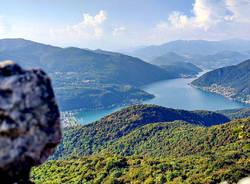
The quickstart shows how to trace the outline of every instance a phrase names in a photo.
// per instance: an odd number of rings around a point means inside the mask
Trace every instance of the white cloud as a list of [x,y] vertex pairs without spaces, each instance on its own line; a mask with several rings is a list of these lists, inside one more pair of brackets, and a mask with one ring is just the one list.
[[77,24],[73,25],[66,26],[65,28],[59,29],[51,29],[50,32],[53,38],[59,39],[70,40],[76,40],[80,41],[89,40],[96,40],[100,39],[103,35],[103,24],[107,18],[105,11],[101,10],[97,15],[93,16],[89,14],[83,14],[83,21]]
[[[148,25],[146,28],[140,25],[127,24],[122,26],[114,25],[116,20],[108,20],[107,13],[103,10],[101,10],[94,15],[87,13],[83,14],[82,20],[72,25],[55,26],[49,27],[49,25],[43,26],[39,25],[39,22],[32,23],[28,21],[22,22],[17,21],[17,22],[10,24],[4,16],[4,18],[0,16],[0,37],[21,37],[37,41],[44,42],[56,45],[67,46],[73,46],[93,48],[113,49],[129,47],[133,47],[141,45],[145,45],[160,44],[169,41],[180,39],[190,40],[193,39],[220,40],[224,39],[237,38],[250,39],[249,29],[250,31],[250,0],[195,0],[190,15],[178,11],[174,11],[167,17],[165,17],[165,21],[158,22],[150,27]],[[124,22],[119,22],[120,25]]]
[[182,28],[186,26],[190,26],[207,30],[211,27],[217,24],[226,20],[230,20],[231,15],[226,8],[225,3],[224,1],[220,0],[196,0],[193,6],[193,10],[192,11],[194,15],[194,16],[189,17],[181,13],[182,12],[175,11],[170,14],[168,19],[171,25],[178,28]]
[[225,0],[225,2],[227,9],[231,11],[233,14],[232,18],[236,21],[246,22],[250,22],[250,0]]
[[190,40],[195,39],[218,40],[236,38],[250,39],[249,31],[250,29],[250,0],[195,0],[191,11],[192,15],[187,15],[178,11],[174,11],[168,16],[166,21],[160,22],[153,27],[149,28],[146,30],[135,30],[128,25],[124,26],[115,26],[108,22],[106,13],[102,10],[96,15],[84,14],[81,22],[77,24],[68,26],[62,29],[51,29],[52,40],[65,43],[69,45],[73,43],[79,45],[87,45],[88,48],[92,45],[99,45],[96,47],[105,47],[104,44],[113,47],[121,46],[122,47],[131,47],[148,44],[160,44],[168,41],[181,39]]
[[105,12],[102,10],[99,12],[100,13],[95,16],[94,17],[88,14],[85,14],[83,15],[84,19],[79,25],[84,27],[85,26],[97,26],[101,24],[105,21],[107,17]]
[[182,14],[180,13],[182,12],[175,11],[171,14],[170,15],[168,19],[173,26],[180,28],[184,27],[188,22],[188,17]]
[[121,26],[122,27],[117,27],[113,29],[112,34],[114,36],[118,36],[122,34],[125,30],[125,27]]
[[161,42],[177,39],[204,39],[213,40],[234,38],[236,37],[250,39],[249,35],[250,25],[250,0],[195,0],[192,11],[193,15],[189,16],[177,11],[172,12],[168,17],[168,21],[157,24],[149,40],[152,42],[163,43]]

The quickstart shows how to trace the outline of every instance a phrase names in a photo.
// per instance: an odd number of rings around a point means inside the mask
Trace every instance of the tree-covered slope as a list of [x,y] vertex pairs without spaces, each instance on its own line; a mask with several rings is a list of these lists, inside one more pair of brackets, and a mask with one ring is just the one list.
[[106,54],[105,52],[99,53],[93,51],[76,48],[67,48],[61,50],[57,52],[54,52],[41,59],[44,61],[49,61],[47,67],[49,72],[75,72],[83,78],[81,79],[88,79],[95,80],[102,83],[117,84],[128,84],[138,86],[165,79],[173,78],[173,76],[162,69],[158,67],[145,62],[137,58],[132,57],[118,53],[114,54]]
[[44,69],[47,70],[47,65],[50,61],[42,61],[41,58],[46,55],[51,53],[56,52],[61,50],[61,48],[43,44],[27,40],[21,39],[0,39],[0,61],[8,60],[12,60],[16,62],[25,68],[30,68],[39,67]]
[[220,94],[230,99],[246,103],[250,103],[250,60],[247,60],[237,65],[226,67],[220,68],[209,72],[203,75],[191,83],[194,86],[202,89]]
[[127,135],[141,127],[145,125],[160,122],[171,122],[177,120],[181,120],[186,121],[192,124],[200,125],[205,126],[209,126],[224,123],[230,121],[228,118],[220,114],[208,111],[191,111],[179,110],[152,105],[134,105],[113,113],[105,117],[100,120],[90,124],[73,127],[65,129],[62,144],[59,145],[56,152],[52,158],[58,158],[67,156],[67,155],[76,153],[80,155],[90,155],[101,151],[117,141],[122,137]]
[[141,103],[145,100],[149,99],[154,98],[154,95],[148,93],[138,88],[134,87],[130,85],[105,84],[104,84],[98,84],[100,85],[90,86],[86,85],[81,88],[70,88],[56,89],[57,93],[56,94],[59,99],[59,105],[61,110],[67,110],[72,108],[77,109],[82,109],[93,110],[98,109],[113,108],[117,106],[126,106]]
[[[168,141],[169,142],[177,142],[174,157],[170,156],[159,158],[150,158],[145,155],[122,156],[105,153],[86,157],[73,156],[65,160],[51,160],[38,167],[32,169],[31,179],[37,184],[52,183],[58,184],[61,183],[84,183],[109,184],[113,183],[122,184],[136,183],[155,184],[167,183],[172,184],[178,183],[191,184],[198,184],[205,183],[209,184],[220,183],[224,181],[235,184],[244,177],[249,176],[250,167],[249,160],[250,153],[249,150],[249,123],[250,119],[248,118],[210,127],[202,127],[182,122],[163,123],[149,124],[136,131],[142,135],[142,129],[147,130],[148,134],[143,135],[145,139],[152,139],[152,142],[146,142],[142,139],[139,141],[147,143],[149,147],[156,143],[154,147],[162,146],[156,149],[161,152],[167,150],[164,150],[167,144],[157,144],[155,138],[160,142]],[[196,149],[194,148],[191,154],[188,150],[194,143],[201,145]],[[165,127],[175,126],[173,133]],[[178,149],[183,153],[187,152],[187,154],[181,154]],[[179,141],[174,140],[179,136]],[[166,139],[163,135],[167,135]],[[135,137],[131,137],[130,141]]]
[[[140,103],[144,100],[152,98],[153,96],[139,89],[134,88],[157,81],[162,80],[175,78],[176,74],[170,73],[159,67],[145,62],[140,59],[118,53],[96,50],[95,51],[84,49],[69,47],[71,48],[64,48],[56,47],[22,39],[2,39],[0,42],[0,61],[7,60],[13,60],[25,68],[37,67],[41,67],[52,77],[53,85],[57,98],[58,98],[61,110],[69,110],[83,108],[88,109],[107,108],[115,106],[125,105]],[[127,89],[128,84],[132,90]],[[116,97],[112,100],[110,96]],[[83,105],[87,103],[85,107]]]
[[[113,83],[118,84],[118,83],[135,85],[141,85],[153,82],[159,80],[171,78],[171,74],[169,74],[162,69],[158,67],[142,61],[140,59],[118,53],[113,53],[102,51],[95,51],[71,47],[69,48],[61,48],[43,44],[21,39],[4,39],[0,41],[0,60],[12,60],[26,67],[43,67],[44,70],[50,73],[59,72],[74,72],[79,74],[84,79],[94,79],[102,82],[113,84]],[[33,59],[32,63],[26,64]]]
[[219,110],[215,112],[222,114],[226,116],[230,119],[232,120],[245,118],[250,117],[250,108],[236,108],[238,109],[233,109]]
[[236,142],[238,139],[232,132],[239,127],[243,126],[244,131],[249,132],[250,128],[249,124],[250,122],[250,118],[243,120],[236,120],[226,124],[209,127],[205,127],[199,126],[185,122],[181,121],[168,122],[151,124],[146,125],[135,130],[129,134],[121,138],[113,144],[107,148],[108,152],[125,155],[126,156],[134,155],[136,154],[150,156],[148,157],[162,158],[169,157],[167,156],[176,157],[185,156],[194,154],[201,153],[221,151],[226,148],[226,145],[232,143]]

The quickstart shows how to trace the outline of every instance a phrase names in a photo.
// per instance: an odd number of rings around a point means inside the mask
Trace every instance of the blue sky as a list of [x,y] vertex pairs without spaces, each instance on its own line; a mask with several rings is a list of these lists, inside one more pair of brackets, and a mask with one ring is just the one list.
[[9,0],[1,2],[0,11],[0,38],[15,38],[19,37],[36,41],[65,47],[70,46],[76,46],[84,48],[99,48],[112,50],[116,50],[135,47],[145,45],[159,44],[178,39],[184,39],[188,40],[195,39],[218,40],[236,38],[250,39],[249,33],[250,27],[250,0],[90,0]]

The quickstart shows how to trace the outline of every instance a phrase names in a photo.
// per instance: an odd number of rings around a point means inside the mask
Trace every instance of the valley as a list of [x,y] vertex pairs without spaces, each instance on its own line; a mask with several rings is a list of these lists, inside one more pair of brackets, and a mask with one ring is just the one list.
[[[33,168],[30,178],[36,183],[105,183],[109,184],[140,183],[212,183],[221,182],[226,180],[234,183],[243,177],[248,176],[249,138],[249,107],[248,103],[249,93],[249,59],[237,65],[227,66],[231,63],[238,63],[237,59],[227,60],[229,64],[218,59],[218,63],[213,65],[205,62],[197,63],[187,57],[181,56],[172,52],[159,56],[148,63],[138,58],[118,53],[99,50],[92,50],[69,47],[65,48],[56,47],[20,39],[8,39],[0,41],[0,60],[13,60],[27,67],[43,67],[49,74],[52,79],[56,97],[61,111],[61,117],[63,137],[54,154],[43,165]],[[223,65],[227,67],[209,71],[211,68]]]
[[1,1],[0,10],[0,184],[250,184],[250,10],[250,0],[62,0],[11,0]]
[[[142,90],[150,94],[154,94],[154,98],[146,100],[141,103],[146,104],[154,104],[166,107],[183,109],[190,110],[212,110],[210,111],[229,109],[249,107],[249,105],[238,102],[232,101],[220,95],[200,90],[189,85],[195,78],[180,78],[176,79],[165,80],[158,82],[143,86]],[[88,110],[78,110],[75,115],[78,120],[81,124],[85,124],[93,122],[124,107],[125,106],[120,106],[108,109],[87,111]],[[199,73],[199,76],[205,73],[206,71]]]
[[[145,100],[153,98],[153,95],[139,89],[141,86],[162,80],[177,78],[181,77],[183,73],[183,68],[168,68],[167,70],[143,61],[141,59],[118,53],[99,50],[94,50],[82,49],[73,47],[63,48],[53,46],[22,39],[2,39],[0,42],[0,61],[9,60],[13,60],[25,68],[36,67],[40,67],[50,74],[53,81],[53,85],[60,107],[60,111],[65,111],[81,109],[87,110],[106,109],[124,105],[131,105],[141,103]],[[192,71],[192,75],[198,74],[197,69]]]
[[247,159],[249,156],[249,118],[231,121],[225,116],[213,112],[203,111],[194,111],[190,112],[181,110],[169,109],[162,107],[151,105],[137,105],[123,109],[103,118],[96,122],[87,125],[68,128],[64,129],[64,136],[62,144],[57,149],[57,153],[51,158],[56,160],[51,160],[39,167],[33,169],[31,177],[36,183],[51,182],[58,182],[113,183],[129,183],[133,182],[142,183],[166,183],[218,183],[226,180],[235,183],[241,178],[248,176],[249,166],[249,162]]

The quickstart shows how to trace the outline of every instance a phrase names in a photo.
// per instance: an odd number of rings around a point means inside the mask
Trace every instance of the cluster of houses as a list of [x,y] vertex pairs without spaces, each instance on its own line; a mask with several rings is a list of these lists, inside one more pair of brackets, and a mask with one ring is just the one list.
[[70,127],[80,125],[79,121],[77,120],[74,113],[73,112],[65,111],[67,112],[63,112],[59,113],[61,114],[61,123],[63,127]]

